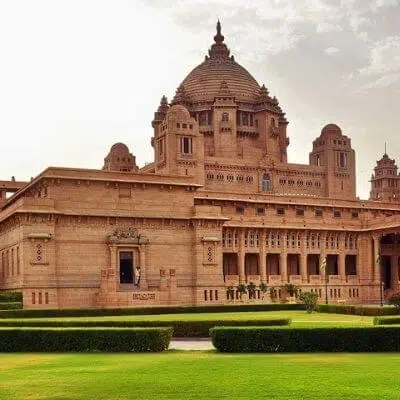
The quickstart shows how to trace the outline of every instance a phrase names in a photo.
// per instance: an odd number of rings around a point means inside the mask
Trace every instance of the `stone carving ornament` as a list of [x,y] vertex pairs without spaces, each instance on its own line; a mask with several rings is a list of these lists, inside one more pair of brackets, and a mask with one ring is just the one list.
[[150,241],[147,238],[138,233],[138,231],[134,228],[129,228],[125,230],[121,229],[117,229],[112,233],[107,236],[107,242],[110,243],[119,243],[142,244],[146,244]]

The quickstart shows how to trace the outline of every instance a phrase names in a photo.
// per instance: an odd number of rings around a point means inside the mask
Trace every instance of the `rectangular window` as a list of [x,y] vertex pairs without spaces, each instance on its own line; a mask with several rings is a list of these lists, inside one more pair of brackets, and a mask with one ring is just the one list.
[[45,304],[49,304],[49,293],[47,292],[45,292]]
[[353,219],[358,219],[359,217],[359,213],[357,212],[352,212],[351,215]]
[[38,303],[41,304],[42,304],[42,292],[39,292],[38,295]]
[[296,209],[296,216],[299,217],[303,217],[304,215],[304,209]]
[[257,207],[256,211],[257,215],[265,215],[265,208],[261,207]]
[[343,152],[340,152],[338,156],[338,164],[340,168],[347,168],[347,154]]
[[277,215],[285,215],[285,209],[281,207],[277,208]]
[[334,210],[333,214],[334,218],[340,218],[341,216],[341,212],[337,210]]
[[240,206],[237,206],[236,209],[236,213],[242,215],[244,214],[244,207]]
[[186,137],[181,137],[180,144],[180,150],[181,154],[192,154],[192,138]]
[[315,217],[323,217],[323,211],[319,209],[315,210]]
[[158,143],[159,149],[159,154],[160,156],[163,155],[163,150],[164,152],[163,145],[163,139],[160,139]]
[[32,304],[36,304],[36,296],[35,292],[33,292],[31,293],[32,297]]

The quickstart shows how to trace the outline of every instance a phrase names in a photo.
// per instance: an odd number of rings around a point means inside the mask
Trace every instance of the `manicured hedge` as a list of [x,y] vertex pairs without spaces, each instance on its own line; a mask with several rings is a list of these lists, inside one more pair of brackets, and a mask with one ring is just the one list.
[[106,308],[91,308],[69,309],[32,309],[13,311],[0,311],[0,318],[36,318],[59,317],[79,317],[102,316],[144,315],[167,314],[196,313],[242,312],[267,311],[276,311],[305,310],[304,305],[300,304],[253,304],[249,305],[232,305],[210,306],[174,307],[118,308],[114,309]]
[[0,327],[57,327],[61,328],[82,327],[137,327],[173,327],[173,337],[208,337],[210,329],[216,326],[281,326],[290,325],[291,319],[250,320],[196,320],[182,321],[178,320],[158,321],[150,321],[146,320],[138,321],[114,321],[100,320],[96,321],[80,320],[73,321],[69,320],[61,321],[52,321],[40,319],[36,320],[0,320]]
[[270,353],[283,352],[379,352],[400,351],[400,327],[358,327],[306,328],[297,328],[237,327],[217,327],[210,330],[213,344],[220,352],[266,352]]
[[137,328],[133,329],[119,328],[78,328],[74,329],[30,328],[2,328],[0,331],[0,352],[86,352],[91,351],[114,352],[158,352],[168,349],[172,334],[172,328]]
[[0,303],[17,302],[22,303],[23,299],[22,297],[22,293],[20,292],[0,291]]
[[398,317],[375,317],[373,322],[375,326],[376,325],[390,325],[399,324],[400,326],[400,316]]
[[398,308],[390,306],[383,306],[385,307],[377,306],[373,306],[351,305],[324,304],[320,304],[316,307],[318,312],[327,313],[345,314],[356,315],[371,316],[392,315],[399,315],[400,311]]
[[20,302],[0,302],[0,310],[13,310],[22,309],[23,307],[22,303]]

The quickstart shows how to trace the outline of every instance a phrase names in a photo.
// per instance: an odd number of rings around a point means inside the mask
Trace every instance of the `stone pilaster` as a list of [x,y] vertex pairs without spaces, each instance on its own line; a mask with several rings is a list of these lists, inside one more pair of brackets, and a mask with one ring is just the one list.
[[260,268],[261,268],[260,272],[260,276],[261,282],[266,283],[267,279],[266,260],[265,242],[266,240],[266,231],[262,229],[260,240],[259,256],[260,260]]
[[280,269],[281,279],[283,283],[287,283],[288,281],[287,260],[287,233],[286,231],[282,233],[281,243],[280,264]]
[[306,237],[306,233],[305,231],[301,233],[301,243],[300,252],[301,250],[300,257],[300,272],[302,280],[302,283],[307,283],[308,281],[307,266],[307,256]]
[[140,256],[140,276],[139,285],[140,289],[145,290],[149,289],[148,288],[147,280],[146,261],[146,245],[140,245],[139,251],[140,253],[139,258]]
[[239,234],[239,243],[238,260],[239,280],[239,284],[244,284],[245,282],[245,257],[244,236],[244,229],[240,229]]

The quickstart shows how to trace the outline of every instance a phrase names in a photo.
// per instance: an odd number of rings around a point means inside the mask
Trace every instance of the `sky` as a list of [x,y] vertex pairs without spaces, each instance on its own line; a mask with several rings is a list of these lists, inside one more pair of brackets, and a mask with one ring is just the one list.
[[221,20],[225,41],[237,61],[244,67],[277,98],[290,123],[288,129],[290,144],[288,151],[289,162],[307,163],[313,141],[326,123],[337,123],[351,140],[356,153],[357,193],[362,198],[368,198],[370,177],[377,160],[383,155],[386,141],[388,155],[400,162],[400,0],[174,0],[0,0],[0,132],[1,136],[0,179],[29,180],[49,166],[101,168],[112,143],[126,142],[140,166],[152,161],[153,155],[150,139],[152,135],[151,121],[163,94],[171,100],[180,83],[190,71],[202,61],[212,43],[217,19]]

